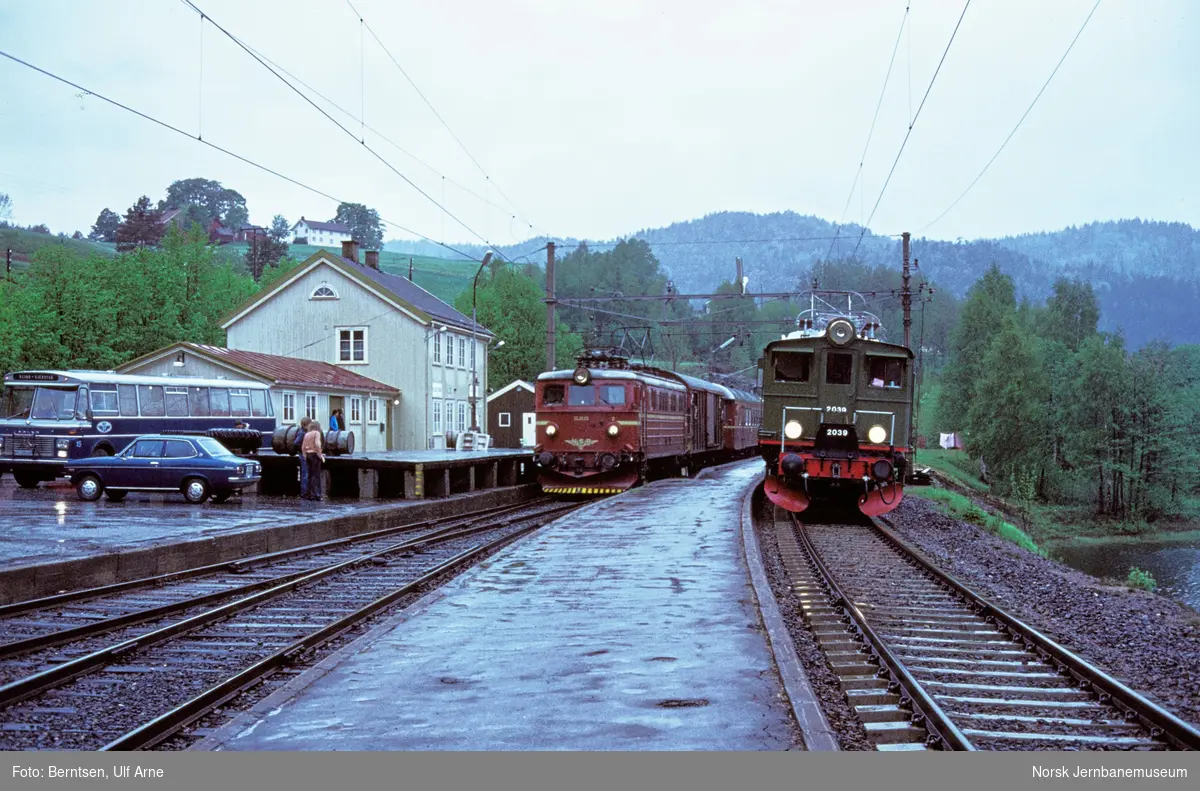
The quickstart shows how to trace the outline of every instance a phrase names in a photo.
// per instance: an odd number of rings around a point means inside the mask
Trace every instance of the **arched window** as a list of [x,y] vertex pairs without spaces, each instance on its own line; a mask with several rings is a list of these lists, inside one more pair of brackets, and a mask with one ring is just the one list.
[[311,294],[310,298],[315,300],[320,299],[338,299],[337,293],[326,283],[322,283]]

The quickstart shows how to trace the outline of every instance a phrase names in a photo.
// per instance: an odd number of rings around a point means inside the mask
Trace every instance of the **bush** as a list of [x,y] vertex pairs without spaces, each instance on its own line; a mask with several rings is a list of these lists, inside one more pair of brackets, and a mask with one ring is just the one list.
[[1135,566],[1130,568],[1126,582],[1127,587],[1152,592],[1156,589],[1157,585],[1155,578],[1149,571],[1144,571]]

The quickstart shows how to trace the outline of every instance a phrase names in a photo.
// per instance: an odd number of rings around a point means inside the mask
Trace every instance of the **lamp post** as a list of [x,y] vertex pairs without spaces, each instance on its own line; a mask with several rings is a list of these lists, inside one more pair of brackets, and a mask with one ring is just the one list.
[[482,271],[492,260],[493,252],[489,250],[485,253],[473,280],[472,295],[472,371],[469,398],[472,415],[472,423],[470,431],[475,432],[480,432],[477,414],[478,388],[477,365],[477,312],[476,304],[477,296],[477,282]]

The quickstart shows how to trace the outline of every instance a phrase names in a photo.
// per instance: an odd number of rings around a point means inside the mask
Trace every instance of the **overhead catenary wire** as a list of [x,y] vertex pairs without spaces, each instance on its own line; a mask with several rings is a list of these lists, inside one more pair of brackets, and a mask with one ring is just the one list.
[[830,243],[829,249],[824,257],[828,258],[840,236],[841,225],[844,221],[857,186],[862,177],[865,160],[873,135],[893,68],[897,52],[903,35],[907,27],[911,2],[907,3],[902,20],[889,61],[885,76],[859,164],[839,220],[837,231]]
[[[397,69],[458,145],[484,177],[487,183],[498,192],[501,196],[517,214],[524,214],[491,177],[437,110],[370,25],[350,0],[345,0],[346,3]],[[535,232],[539,231],[526,217],[525,222],[528,227]]]
[[864,224],[851,256],[852,258],[856,255],[863,238],[870,223],[876,213],[912,133],[914,127],[935,83],[971,3],[971,0],[966,0],[955,26],[923,96],[909,123],[907,131],[870,214]]
[[1100,4],[1101,0],[1096,0],[1094,5],[1065,51],[1025,111],[994,154],[961,194],[944,210],[933,220],[924,226],[921,230],[926,230],[938,222],[957,206],[960,202],[983,177],[1014,136],[1039,100],[1083,33]]
[[190,0],[179,0],[200,15],[300,97],[327,119],[354,140],[380,162],[468,232],[490,247],[494,246],[489,240],[475,230],[393,165],[373,148],[360,139],[347,127],[295,86],[288,79],[258,56],[239,38],[226,29]]
[[[148,114],[20,58],[6,51],[0,50],[0,55],[14,62],[111,105],[233,158],[247,165],[286,181],[300,188],[338,204],[345,201],[326,192],[251,159]],[[435,240],[428,236],[396,222],[380,217],[381,222],[422,239],[438,245],[466,259],[479,263],[479,259],[452,246]]]

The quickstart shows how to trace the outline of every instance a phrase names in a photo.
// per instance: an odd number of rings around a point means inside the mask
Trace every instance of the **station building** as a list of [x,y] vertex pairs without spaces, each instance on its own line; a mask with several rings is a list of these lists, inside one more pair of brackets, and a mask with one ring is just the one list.
[[[327,426],[330,404],[341,403],[360,448],[408,450],[447,447],[447,435],[466,431],[471,425],[472,360],[477,361],[478,425],[488,426],[486,393],[488,349],[495,335],[481,325],[472,333],[472,320],[408,279],[379,270],[377,252],[368,251],[360,263],[357,242],[346,241],[341,255],[326,249],[313,254],[284,277],[237,307],[222,325],[227,335],[226,354],[195,348],[196,369],[188,370],[187,348],[177,344],[124,365],[122,371],[197,375],[201,360],[209,365],[241,351],[278,359],[280,378],[271,391],[277,394],[276,415],[281,424],[304,417],[306,406],[298,402],[293,414],[282,400],[289,393],[317,396],[317,419]],[[321,363],[356,377],[353,388],[334,386],[306,389],[290,384],[305,378],[296,374],[305,362]],[[378,424],[371,421],[369,401],[363,401],[362,424],[351,417],[354,397],[379,398]],[[175,368],[171,350],[185,353],[184,366]],[[386,395],[372,396],[367,383],[388,388]],[[382,445],[361,443],[375,433],[383,433]],[[296,361],[294,372],[285,361]],[[351,382],[334,376],[338,383]]]
[[491,436],[493,448],[513,448],[532,447],[536,440],[535,388],[531,383],[517,379],[487,396],[488,412],[487,432]]

